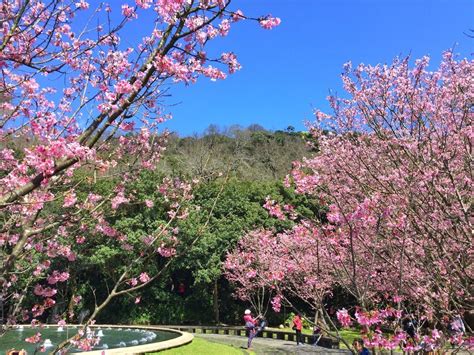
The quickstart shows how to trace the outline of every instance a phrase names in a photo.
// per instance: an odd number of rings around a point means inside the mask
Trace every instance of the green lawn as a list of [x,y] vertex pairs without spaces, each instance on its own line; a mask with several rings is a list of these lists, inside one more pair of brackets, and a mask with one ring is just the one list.
[[[354,340],[355,339],[360,338],[360,332],[359,330],[349,329],[343,329],[339,331],[339,332],[341,336],[348,344],[352,344]],[[342,342],[340,342],[340,347],[342,348],[346,348],[345,344]]]
[[[291,328],[289,327],[279,328],[275,328],[269,327],[269,329],[272,329],[282,331],[294,333],[296,332]],[[312,330],[308,328],[303,328],[302,331],[303,334],[312,334]]]
[[151,353],[158,355],[194,355],[198,354],[215,355],[241,355],[245,353],[241,350],[243,349],[238,349],[232,346],[215,343],[211,342],[195,337],[191,343],[187,345],[180,347],[168,350],[163,351],[158,353]]

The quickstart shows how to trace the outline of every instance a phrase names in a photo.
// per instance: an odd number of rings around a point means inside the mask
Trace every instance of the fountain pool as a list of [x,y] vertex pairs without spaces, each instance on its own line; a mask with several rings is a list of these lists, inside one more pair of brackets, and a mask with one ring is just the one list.
[[[92,331],[95,337],[101,338],[99,344],[95,346],[93,350],[122,349],[125,354],[125,348],[136,346],[162,342],[180,337],[183,333],[161,329],[159,330],[130,327],[113,327],[103,326],[101,327],[91,327],[89,331],[90,336]],[[32,336],[38,332],[38,329],[33,329],[29,327],[19,327],[10,330],[0,338],[0,354],[12,349],[25,349],[29,354],[33,354],[38,345],[25,342],[25,339]],[[79,329],[75,326],[65,326],[63,327],[50,327],[39,330],[42,335],[42,340],[39,344],[44,346],[45,350],[44,354],[52,351],[55,346],[62,341],[76,334]],[[79,349],[72,348],[67,352],[81,352]],[[43,354],[38,351],[37,354]]]

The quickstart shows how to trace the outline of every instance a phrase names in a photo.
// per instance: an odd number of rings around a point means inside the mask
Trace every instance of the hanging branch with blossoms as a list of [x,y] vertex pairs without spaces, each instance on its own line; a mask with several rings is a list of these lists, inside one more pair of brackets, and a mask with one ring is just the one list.
[[[0,9],[2,24],[0,31],[0,170],[0,206],[2,217],[0,229],[0,293],[8,326],[19,321],[28,321],[37,326],[39,317],[54,304],[58,285],[69,280],[68,264],[75,262],[77,245],[85,242],[85,235],[97,234],[116,241],[124,248],[130,248],[126,238],[109,225],[105,217],[107,212],[137,201],[138,197],[125,189],[141,169],[154,169],[164,150],[167,135],[158,132],[159,124],[170,117],[162,108],[171,83],[193,84],[202,76],[215,80],[222,79],[240,69],[236,54],[227,51],[217,58],[209,58],[205,49],[209,41],[219,37],[225,37],[234,23],[245,20],[257,21],[263,28],[270,29],[279,24],[280,20],[269,16],[258,18],[246,17],[241,10],[231,10],[229,0],[140,0],[99,5],[95,10],[87,1],[49,0],[18,0],[3,3]],[[151,251],[169,259],[179,238],[167,229],[176,218],[184,218],[181,201],[189,200],[189,185],[175,180],[159,191],[176,202],[169,204],[169,221],[139,250],[135,265],[145,267]],[[139,290],[160,275],[147,276],[146,268],[139,274],[136,285],[126,266],[111,293],[115,296]],[[94,184],[97,180],[117,176],[121,178],[111,195],[83,194],[76,189],[82,183]],[[143,38],[132,49],[121,37],[126,35],[124,30],[137,24],[148,12],[154,19]],[[39,300],[32,308],[25,308],[25,294],[34,294]],[[103,307],[99,305],[90,318],[89,323]],[[61,269],[51,269],[55,265],[63,265]],[[154,201],[143,201],[151,206]]]

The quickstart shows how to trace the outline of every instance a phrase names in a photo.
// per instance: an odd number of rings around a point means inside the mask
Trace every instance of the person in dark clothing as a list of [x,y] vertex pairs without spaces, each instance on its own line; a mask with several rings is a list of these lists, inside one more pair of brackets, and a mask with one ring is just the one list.
[[259,322],[257,329],[257,334],[263,331],[265,328],[267,324],[267,320],[262,316],[258,315],[260,316],[256,317],[260,319]]
[[322,336],[322,329],[319,327],[315,325],[313,328],[313,334],[312,345],[316,346],[321,338]]
[[370,355],[370,354],[369,350],[365,347],[364,348],[363,342],[361,339],[357,339],[353,341],[353,346],[358,355]]
[[404,318],[402,322],[403,329],[408,335],[411,339],[414,339],[416,335],[416,321],[410,316],[408,316]]

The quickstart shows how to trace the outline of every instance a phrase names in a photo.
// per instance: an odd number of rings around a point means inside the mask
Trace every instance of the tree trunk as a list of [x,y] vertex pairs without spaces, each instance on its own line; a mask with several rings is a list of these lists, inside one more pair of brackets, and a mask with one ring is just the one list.
[[219,307],[218,288],[218,279],[214,280],[213,295],[213,306],[214,316],[214,320],[217,326],[220,322],[219,311]]

